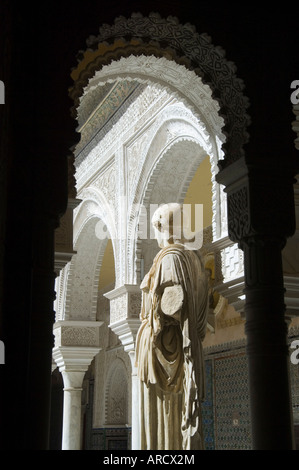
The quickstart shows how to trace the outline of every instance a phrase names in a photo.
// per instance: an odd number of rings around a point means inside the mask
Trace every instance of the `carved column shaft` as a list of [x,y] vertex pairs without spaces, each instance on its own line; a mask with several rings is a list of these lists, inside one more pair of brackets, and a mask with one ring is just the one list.
[[285,162],[279,169],[272,162],[261,160],[258,166],[247,165],[244,160],[239,160],[217,176],[217,181],[226,186],[228,209],[228,227],[229,237],[240,245],[244,252],[245,288],[246,301],[245,306],[247,349],[252,425],[253,448],[257,450],[293,449],[293,431],[289,375],[289,362],[287,340],[287,326],[285,320],[284,287],[282,260],[282,251],[287,237],[293,234],[295,227],[295,219],[292,169]]
[[277,449],[293,449],[293,430],[291,401],[289,381],[289,356],[287,342],[287,325],[285,318],[284,290],[283,285],[281,253],[281,239],[262,239],[256,238],[243,244],[245,267],[245,288],[246,300],[245,309],[246,323],[245,330],[247,338],[247,352],[249,372],[250,396],[252,415],[252,426],[253,448],[258,450]]
[[131,436],[132,436],[131,441],[131,446],[132,450],[140,450],[140,426],[139,421],[140,417],[139,402],[139,379],[137,375],[137,369],[135,365],[135,350],[129,352],[129,356],[131,361],[132,369],[132,376],[131,374],[132,382],[132,406],[131,429],[132,429]]
[[62,371],[62,374],[64,382],[64,392],[63,415],[62,450],[80,450],[81,446],[81,403],[82,387],[85,371]]

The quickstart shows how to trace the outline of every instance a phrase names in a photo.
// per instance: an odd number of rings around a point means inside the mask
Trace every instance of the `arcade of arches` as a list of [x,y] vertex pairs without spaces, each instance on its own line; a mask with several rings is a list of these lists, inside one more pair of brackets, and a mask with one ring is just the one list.
[[[75,86],[72,92],[80,140],[74,150],[74,168],[75,182],[70,183],[68,208],[56,233],[56,289],[53,362],[52,426],[51,441],[52,448],[75,449],[138,449],[138,427],[137,386],[134,364],[135,337],[139,326],[140,294],[139,285],[159,247],[150,235],[150,209],[166,202],[189,203],[192,211],[197,204],[202,204],[204,233],[201,251],[210,280],[210,306],[207,332],[204,344],[207,383],[206,400],[202,405],[204,421],[205,445],[207,449],[252,449],[252,443],[244,310],[244,252],[229,236],[226,193],[217,181],[218,162],[223,159],[224,121],[209,86],[204,84],[199,75],[174,59],[173,51],[161,51],[156,44],[137,53],[134,48],[142,44],[136,39],[130,43],[116,42],[112,45],[98,40],[97,46],[87,50],[72,74]],[[283,253],[286,313],[289,343],[299,337],[298,304],[298,259],[293,255],[298,245],[298,234],[289,241]],[[290,377],[294,426],[299,425],[299,385],[298,368],[290,363]]]
[[33,9],[25,2],[0,1],[1,47],[0,79],[5,85],[5,105],[1,105],[0,181],[0,339],[5,348],[5,364],[0,364],[0,446],[2,450],[71,449],[139,449],[138,382],[134,363],[136,333],[139,327],[140,284],[159,248],[151,233],[150,216],[156,206],[169,201],[188,204],[193,215],[203,207],[203,239],[200,249],[209,279],[209,315],[204,347],[206,394],[202,407],[205,449],[294,449],[299,447],[299,381],[296,348],[299,337],[299,239],[298,235],[299,105],[292,102],[290,84],[298,78],[297,17],[294,6],[249,4],[245,5],[187,0],[83,2],[36,2]]

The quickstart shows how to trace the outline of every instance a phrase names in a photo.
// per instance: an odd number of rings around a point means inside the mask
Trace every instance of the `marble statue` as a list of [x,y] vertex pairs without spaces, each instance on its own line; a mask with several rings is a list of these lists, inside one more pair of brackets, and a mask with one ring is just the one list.
[[203,440],[201,410],[201,402],[204,398],[204,368],[202,344],[205,335],[208,309],[208,286],[203,264],[197,250],[186,249],[185,238],[178,231],[174,221],[183,219],[183,206],[174,203],[160,206],[154,214],[152,221],[156,238],[161,249],[154,259],[152,267],[141,283],[142,295],[141,322],[136,341],[136,364],[140,388],[140,429],[141,449],[154,450],[177,450],[204,449]]

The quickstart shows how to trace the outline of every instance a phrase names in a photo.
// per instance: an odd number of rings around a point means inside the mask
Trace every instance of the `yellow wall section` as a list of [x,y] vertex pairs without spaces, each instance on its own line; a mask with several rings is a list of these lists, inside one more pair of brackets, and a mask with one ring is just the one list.
[[[203,229],[211,225],[212,225],[212,178],[210,160],[208,155],[201,163],[196,172],[190,184],[187,192],[185,197],[184,204],[203,204]],[[191,206],[192,210],[192,215],[194,215],[194,206]],[[191,228],[194,228],[193,223]]]
[[[210,226],[212,223],[212,191],[211,170],[209,157],[207,156],[202,162],[195,174],[193,179],[190,184],[184,201],[185,204],[203,204],[203,224],[204,228]],[[100,290],[115,282],[115,269],[113,249],[111,240],[108,240],[102,263],[102,266],[100,271],[99,286],[99,290]],[[192,209],[192,214],[194,215],[193,207]]]
[[105,250],[102,262],[101,270],[100,271],[99,284],[98,288],[100,290],[115,282],[115,267],[113,249],[112,243],[111,239],[109,239]]

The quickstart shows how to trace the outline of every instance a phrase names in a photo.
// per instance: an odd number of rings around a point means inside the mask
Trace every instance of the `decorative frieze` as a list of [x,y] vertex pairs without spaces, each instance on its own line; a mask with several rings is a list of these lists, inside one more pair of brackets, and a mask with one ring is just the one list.
[[[239,249],[237,244],[233,243],[227,236],[210,243],[208,243],[202,247],[201,252],[206,263],[208,263],[208,268],[212,273],[212,290],[228,301],[229,304],[234,307],[237,312],[242,312],[244,307],[245,300],[244,291],[244,265],[243,252]],[[225,322],[221,324],[225,325]],[[229,326],[228,322],[226,326]]]
[[[94,147],[86,158],[77,168],[77,176],[80,188],[79,195],[83,199],[82,208],[88,203],[89,213],[82,209],[76,213],[75,225],[76,237],[78,232],[78,226],[84,222],[84,218],[100,213],[110,232],[112,220],[117,221],[117,232],[114,236],[118,238],[115,247],[116,287],[125,283],[134,284],[140,281],[140,255],[143,251],[137,236],[138,223],[140,219],[139,213],[134,213],[134,204],[145,206],[150,203],[180,199],[182,202],[189,184],[201,160],[208,154],[210,155],[214,188],[213,199],[213,233],[217,233],[216,225],[226,208],[222,208],[215,180],[215,175],[219,153],[220,141],[217,136],[219,145],[212,139],[203,122],[199,121],[192,111],[158,87],[148,86],[132,106],[107,135],[110,145],[107,149],[103,140],[100,148]],[[101,193],[106,201],[101,201],[101,212],[96,204],[97,192]],[[122,209],[120,202],[125,196],[130,207]],[[156,112],[153,108],[155,103],[154,96],[158,105],[160,99],[164,99],[163,108],[160,103]],[[180,187],[177,186],[178,171],[181,179]],[[133,123],[139,116],[132,136]],[[188,162],[182,159],[182,155],[188,155]],[[124,127],[131,131],[127,134],[123,132]],[[125,232],[126,241],[119,229]],[[84,181],[88,181],[88,186],[84,186]],[[149,106],[142,106],[143,101]],[[132,124],[130,130],[127,123]],[[165,99],[169,100],[167,107]],[[123,220],[125,213],[127,218]],[[132,110],[136,113],[130,114]]]
[[248,187],[245,185],[235,191],[230,192],[227,196],[228,216],[228,232],[231,239],[235,241],[239,241],[250,233],[250,227],[249,200]]
[[102,326],[103,322],[84,321],[59,321],[54,324],[53,330],[55,339],[55,347],[68,347],[72,346],[77,347],[99,347],[100,343],[99,328]]
[[141,309],[141,294],[140,292],[136,293],[132,292],[129,295],[129,304],[128,313],[130,318],[139,318],[140,313]]
[[[182,87],[185,93],[189,93],[191,103],[193,94],[198,97],[214,92],[218,102],[219,116],[223,114],[228,134],[228,140],[225,145],[226,153],[226,161],[223,161],[223,165],[240,158],[243,154],[243,146],[248,140],[247,127],[249,123],[249,118],[246,112],[248,105],[248,100],[243,94],[243,82],[235,76],[235,65],[225,59],[224,51],[212,45],[211,40],[206,34],[197,34],[191,24],[181,25],[177,19],[172,17],[165,19],[152,12],[148,17],[144,17],[140,14],[134,14],[128,19],[121,17],[116,19],[114,25],[102,25],[99,35],[90,37],[88,42],[90,50],[97,51],[99,44],[108,42],[120,41],[119,48],[112,48],[107,56],[102,56],[95,52],[91,61],[86,67],[85,73],[79,77],[70,92],[75,104],[74,108],[77,108],[80,97],[89,80],[89,85],[96,71],[104,69],[106,64],[114,63],[121,57],[134,57],[138,73],[140,66],[139,62],[143,60],[143,68],[146,75],[150,75],[154,72],[147,59],[152,55],[161,56],[164,49],[164,55],[170,58],[169,62],[180,64],[184,63],[188,68],[192,62],[198,76],[207,84],[198,92],[193,81],[186,83],[187,72],[182,81]],[[118,76],[122,75],[124,71],[118,64]],[[161,77],[167,76],[167,70],[162,70]],[[178,88],[179,81],[174,77],[175,81],[174,86]],[[148,43],[148,37],[155,41],[155,48],[153,42]],[[216,116],[211,114],[210,120]],[[134,43],[130,40],[134,38]],[[209,97],[205,97],[208,102]]]
[[119,322],[119,321],[127,318],[128,312],[128,298],[127,293],[125,293],[115,298],[110,300],[110,323],[113,324]]
[[118,288],[117,288],[110,292],[104,294],[104,296],[110,300],[110,326],[119,322],[123,320],[130,319],[139,319],[140,310],[141,306],[141,292],[139,286],[133,285],[124,285]]
[[126,142],[132,135],[137,133],[142,127],[151,122],[153,118],[172,98],[167,92],[153,85],[144,88],[141,94],[131,102],[125,114],[115,121],[113,126],[106,134],[97,133],[80,152],[79,148],[75,150],[76,160],[75,162],[77,170],[77,185],[79,189],[111,158],[111,153],[117,151],[120,142]]
[[[110,120],[114,114],[124,103],[132,93],[139,85],[138,82],[124,80],[120,81],[116,81],[114,84],[106,84],[103,88],[105,89],[105,94],[102,93],[101,87],[97,87],[90,95],[82,99],[80,105],[79,122],[79,126],[77,130],[81,133],[81,139],[77,147],[77,151],[84,147],[93,137],[95,133],[99,132]],[[107,85],[110,87],[107,91]]]
[[110,322],[109,326],[114,333],[118,336],[126,352],[131,351],[135,349],[135,343],[136,335],[140,325],[140,318],[139,320],[141,301],[141,292],[139,286],[133,285],[125,285],[103,295],[110,300]]
[[126,425],[129,421],[128,411],[129,395],[128,372],[124,363],[120,358],[116,358],[110,366],[108,371],[107,371],[105,391],[105,425]]
[[253,164],[248,164],[244,158],[239,160],[217,174],[216,178],[219,183],[225,186],[225,191],[227,195],[227,220],[229,237],[243,249],[242,243],[252,242],[254,237],[267,237],[268,240],[276,238],[283,248],[282,240],[293,235],[295,229],[294,206],[294,191],[293,187],[294,181],[293,169],[282,161],[274,165],[270,159],[264,158]]
[[221,251],[222,263],[222,267],[223,281],[224,283],[244,276],[244,258],[242,250],[239,249],[237,244],[227,247]]

